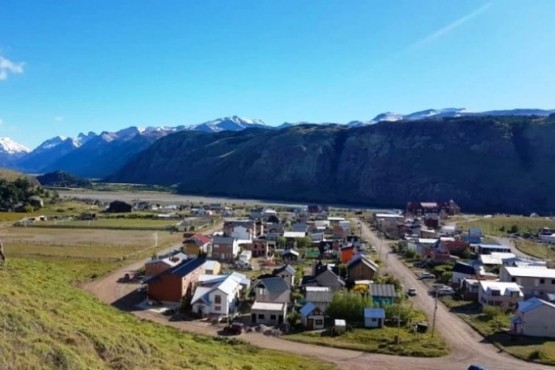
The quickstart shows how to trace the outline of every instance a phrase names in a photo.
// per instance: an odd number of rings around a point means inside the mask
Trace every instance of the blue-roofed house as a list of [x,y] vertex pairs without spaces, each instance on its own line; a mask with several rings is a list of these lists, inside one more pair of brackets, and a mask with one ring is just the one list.
[[308,302],[300,309],[301,322],[304,327],[308,330],[319,330],[324,329],[324,315],[323,311],[319,308],[312,302]]
[[192,297],[193,293],[194,285],[198,280],[199,276],[205,272],[204,265],[205,260],[201,258],[187,260],[180,264],[149,278],[145,282],[147,285],[147,293],[148,299],[163,302],[168,302],[177,303],[182,301],[184,297]]
[[383,327],[385,318],[385,310],[382,308],[364,308],[364,326],[368,328],[379,328]]
[[511,331],[516,334],[529,336],[544,337],[555,337],[555,304],[534,297],[532,298],[518,303],[518,308],[516,314],[511,320]]

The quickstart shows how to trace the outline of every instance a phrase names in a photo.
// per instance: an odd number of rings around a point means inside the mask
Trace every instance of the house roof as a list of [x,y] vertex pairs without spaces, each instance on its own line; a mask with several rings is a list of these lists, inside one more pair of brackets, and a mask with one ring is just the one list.
[[453,268],[453,272],[455,272],[468,275],[475,275],[476,273],[474,267],[468,264],[460,262],[456,262],[455,266]]
[[519,296],[523,296],[521,288],[517,283],[511,282],[487,281],[482,280],[480,283],[481,289],[489,294],[493,290],[499,290],[501,296],[510,296],[510,292],[519,292]]
[[191,304],[195,303],[200,300],[207,304],[210,304],[208,297],[209,294],[214,291],[217,290],[221,291],[227,295],[233,294],[233,293],[240,283],[239,280],[230,274],[224,277],[226,278],[220,280],[213,285],[211,284],[215,282],[215,280],[203,282],[209,286],[200,286],[195,289],[195,292],[191,301]]
[[397,297],[397,294],[396,294],[394,285],[390,284],[369,284],[369,295],[375,297]]
[[188,261],[169,270],[169,273],[180,277],[184,277],[190,273],[203,265],[205,261],[205,259],[201,258],[195,258],[193,259]]
[[251,310],[258,310],[277,311],[283,311],[285,303],[277,303],[261,302],[255,301],[251,308]]
[[202,245],[207,244],[210,242],[210,238],[209,237],[199,233],[197,233],[192,236],[184,240],[187,241],[193,241],[198,245]]
[[257,285],[263,285],[265,289],[266,289],[270,292],[282,292],[286,291],[290,289],[286,282],[281,278],[279,277],[273,277],[269,278],[265,278],[260,280]]
[[555,279],[555,269],[550,269],[545,266],[528,266],[526,267],[504,267],[509,275],[516,277],[526,277],[547,278],[551,278]]
[[212,260],[206,260],[204,264],[204,268],[207,270],[213,270],[220,264],[218,261]]
[[333,297],[333,293],[329,287],[306,287],[305,296],[305,300],[308,302],[314,302],[318,303],[319,302],[327,303],[331,302]]
[[290,231],[285,231],[283,235],[286,238],[301,238],[306,236],[306,232]]
[[211,287],[197,287],[195,290],[194,294],[191,301],[191,304],[197,303],[197,302],[201,301],[206,304],[210,304],[209,300],[208,299],[208,293],[212,291],[214,289]]
[[287,249],[289,250],[285,250],[282,254],[282,256],[285,255],[291,254],[296,256],[298,257],[300,255],[299,252],[296,251],[291,249]]
[[503,264],[503,260],[508,259],[514,258],[515,254],[511,253],[501,252],[493,252],[493,253],[485,255],[484,254],[480,255],[480,262],[485,265],[499,265]]
[[213,244],[232,244],[235,242],[235,238],[226,236],[222,236],[218,235],[213,237]]
[[309,315],[313,312],[316,307],[314,303],[310,302],[307,302],[299,311],[301,315],[305,317]]
[[346,321],[343,319],[335,319],[334,322],[334,326],[339,327],[346,327]]
[[367,318],[378,318],[385,319],[385,310],[382,308],[365,308],[364,311],[364,317]]
[[184,261],[178,265],[173,267],[145,280],[145,283],[150,283],[160,279],[161,276],[165,274],[170,274],[175,275],[182,278],[186,276],[195,270],[203,265],[206,259],[200,258],[195,258]]
[[331,270],[328,268],[329,269],[325,269],[319,273],[315,276],[315,280],[321,285],[324,286],[328,286],[328,284],[331,284],[337,282],[341,284],[341,285],[345,285],[345,282],[336,274]]
[[295,275],[296,271],[294,267],[288,264],[285,264],[273,270],[272,274],[275,275],[276,275],[284,271],[285,271],[291,275]]
[[347,268],[351,268],[359,264],[360,263],[362,263],[373,270],[376,271],[379,269],[378,265],[372,261],[371,261],[362,255],[360,254],[356,254],[347,264]]
[[536,297],[534,297],[524,301],[522,301],[518,303],[518,312],[521,313],[525,313],[533,310],[537,308],[542,306],[546,306],[550,308],[555,309],[555,304],[545,301]]

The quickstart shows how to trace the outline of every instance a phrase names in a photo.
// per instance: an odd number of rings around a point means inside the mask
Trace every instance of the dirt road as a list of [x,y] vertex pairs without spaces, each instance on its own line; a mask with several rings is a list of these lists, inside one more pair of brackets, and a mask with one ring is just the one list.
[[[489,370],[554,369],[549,367],[524,362],[503,353],[499,353],[496,347],[487,343],[464,322],[450,313],[440,304],[437,311],[437,332],[445,338],[451,349],[451,355],[439,358],[417,358],[376,354],[298,343],[256,333],[242,334],[239,338],[258,347],[279,350],[306,356],[317,357],[335,364],[341,369],[350,370],[372,369],[376,370],[403,369],[425,370],[432,369],[467,369],[470,364],[481,364]],[[138,285],[122,284],[117,281],[126,271],[136,269],[142,265],[141,261],[113,273],[97,281],[88,284],[85,288],[104,302],[118,306],[117,302],[137,288]],[[139,317],[188,332],[216,336],[218,329],[209,324],[200,322],[170,321],[165,316],[148,311],[134,310],[133,313]],[[407,267],[392,254],[388,254],[388,248],[384,243],[381,253],[389,271],[399,277],[406,287],[416,287],[421,292],[425,292],[426,288]],[[431,318],[434,308],[434,299],[424,294],[414,297],[415,305],[424,310]],[[365,224],[361,224],[363,236],[374,245],[379,245],[380,241]]]

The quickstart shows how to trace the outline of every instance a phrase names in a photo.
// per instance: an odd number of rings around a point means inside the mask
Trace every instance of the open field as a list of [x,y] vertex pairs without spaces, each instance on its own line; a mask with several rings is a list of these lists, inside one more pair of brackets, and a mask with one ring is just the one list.
[[135,229],[144,230],[166,230],[178,224],[179,220],[173,219],[140,218],[129,218],[103,217],[96,220],[87,221],[79,220],[52,220],[30,224],[29,227],[46,228],[74,228],[97,229],[114,229],[131,230]]
[[519,239],[514,241],[515,247],[522,252],[535,257],[538,258],[547,260],[551,259],[552,261],[555,257],[555,245],[544,244],[529,240]]
[[501,236],[507,236],[511,227],[516,227],[519,233],[530,233],[535,234],[543,227],[555,228],[555,220],[550,218],[536,217],[512,216],[500,216],[496,215],[490,218],[481,217],[470,221],[460,221],[456,224],[465,230],[467,230],[472,227],[480,227],[486,235]]
[[[298,334],[286,335],[285,339],[306,343],[316,344],[333,347],[358,350],[367,352],[422,357],[434,357],[443,356],[448,354],[448,349],[444,341],[438,336],[433,337],[429,334],[415,334],[411,331],[405,328],[399,328],[385,327],[380,329],[374,329],[356,328],[342,335],[336,336],[323,335],[319,332],[306,332]],[[399,344],[395,344],[395,336],[398,336],[400,340]]]
[[7,226],[2,227],[2,239],[8,256],[48,256],[103,259],[120,258],[155,251],[156,247],[166,247],[180,243],[182,238],[180,233],[142,231],[138,230],[128,231],[94,229],[90,230],[82,229],[64,229],[17,227]]
[[95,298],[72,285],[74,281],[85,280],[92,274],[100,275],[115,267],[114,262],[97,262],[83,259],[73,260],[9,258],[7,265],[0,265],[0,339],[0,368],[9,370],[14,369],[262,369],[288,369],[324,370],[333,368],[316,359],[260,349],[235,340],[220,340],[199,335],[185,334],[177,330],[148,322],[101,303]]

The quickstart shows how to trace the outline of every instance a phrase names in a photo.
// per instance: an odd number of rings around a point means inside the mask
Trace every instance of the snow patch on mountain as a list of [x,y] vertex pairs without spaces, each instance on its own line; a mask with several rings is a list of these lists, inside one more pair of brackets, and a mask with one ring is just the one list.
[[23,145],[16,142],[10,138],[8,137],[1,137],[0,140],[0,151],[7,154],[12,155],[16,155],[25,154],[30,152],[30,149]]

